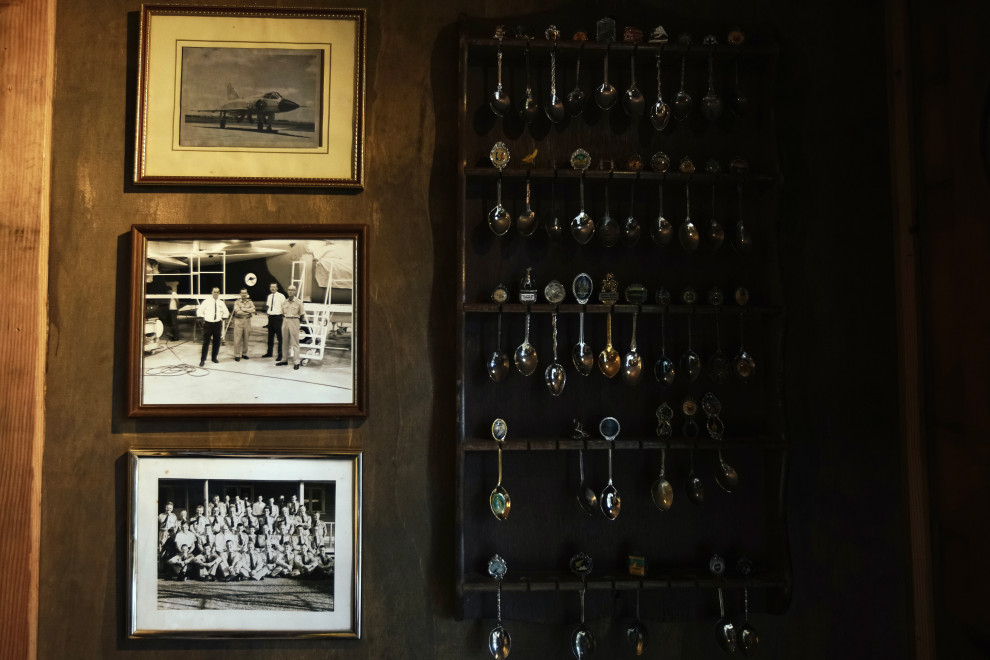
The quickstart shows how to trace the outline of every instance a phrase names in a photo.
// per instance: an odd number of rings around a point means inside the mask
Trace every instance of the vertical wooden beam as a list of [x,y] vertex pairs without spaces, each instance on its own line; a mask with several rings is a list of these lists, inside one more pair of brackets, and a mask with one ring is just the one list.
[[0,308],[0,443],[0,513],[0,561],[0,657],[12,660],[35,658],[37,645],[38,585],[41,499],[41,468],[44,434],[44,371],[47,336],[47,284],[55,7],[55,0],[26,0],[0,5],[0,141],[4,156],[0,161],[0,278],[6,288],[5,302]]
[[916,203],[913,188],[915,179],[914,152],[913,101],[911,87],[910,26],[908,0],[886,0],[886,22],[888,58],[888,97],[895,273],[897,300],[897,329],[900,423],[908,522],[911,570],[912,629],[915,659],[935,658],[933,596],[927,453],[923,423],[924,411],[922,360],[920,341],[921,328],[919,304],[918,267],[920,256],[915,225]]

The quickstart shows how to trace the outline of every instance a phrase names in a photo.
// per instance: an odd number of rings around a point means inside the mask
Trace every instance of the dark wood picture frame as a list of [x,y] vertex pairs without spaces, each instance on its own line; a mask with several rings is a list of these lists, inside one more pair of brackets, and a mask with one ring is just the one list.
[[[354,418],[367,417],[367,330],[368,250],[366,225],[162,225],[132,225],[131,284],[128,351],[127,405],[128,417],[301,417]],[[282,294],[296,281],[306,310],[298,356],[290,359],[287,345],[284,365],[251,349],[251,336],[268,327],[267,303],[272,282]],[[211,363],[215,341],[204,358],[194,307],[208,300],[214,287],[220,289],[229,311],[221,330],[223,361]],[[260,318],[248,318],[247,360],[232,354],[233,300],[246,288]],[[174,340],[184,328],[192,340],[161,346],[167,328]],[[205,391],[200,376],[221,376]],[[195,400],[195,391],[206,392],[202,401]],[[269,344],[274,340],[283,351],[281,340],[265,337]]]
[[363,9],[195,6],[142,4],[139,46],[134,182],[138,184],[364,188],[364,125],[367,11]]

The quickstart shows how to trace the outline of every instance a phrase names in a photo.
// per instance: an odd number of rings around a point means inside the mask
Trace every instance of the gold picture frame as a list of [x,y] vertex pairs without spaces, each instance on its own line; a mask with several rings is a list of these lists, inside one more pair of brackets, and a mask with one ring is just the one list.
[[[154,637],[361,638],[362,453],[358,450],[294,451],[152,450],[129,451],[128,549],[128,635],[132,638]],[[255,514],[255,498],[274,503]],[[229,518],[241,525],[235,533],[226,523],[211,523]],[[274,507],[283,510],[276,517],[268,514]],[[244,526],[258,524],[251,534]]]
[[265,186],[363,188],[363,152],[367,15],[365,9],[243,8],[210,6],[142,5],[139,43],[137,128],[134,177],[135,184]]

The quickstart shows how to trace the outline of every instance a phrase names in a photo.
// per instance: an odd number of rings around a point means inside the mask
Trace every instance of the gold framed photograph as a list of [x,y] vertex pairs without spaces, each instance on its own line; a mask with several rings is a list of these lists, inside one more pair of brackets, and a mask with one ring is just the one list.
[[135,184],[218,185],[363,188],[366,9],[242,8],[209,6],[143,5],[141,15],[136,148],[134,180]]
[[162,225],[133,225],[130,237],[132,246],[128,390],[128,416],[135,417],[309,417],[334,418],[365,417],[367,413],[367,227],[363,225]]
[[356,450],[287,452],[134,450],[129,453],[129,594],[128,633],[130,637],[322,637],[361,638],[361,556],[362,453]]

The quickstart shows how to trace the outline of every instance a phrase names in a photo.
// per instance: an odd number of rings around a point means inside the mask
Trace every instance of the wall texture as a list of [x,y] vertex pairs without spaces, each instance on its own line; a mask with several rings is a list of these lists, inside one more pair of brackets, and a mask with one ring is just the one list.
[[[362,194],[257,190],[138,189],[131,185],[138,3],[119,0],[65,0],[58,5],[50,273],[51,333],[49,351],[38,654],[40,658],[184,657],[189,658],[486,658],[485,637],[493,622],[454,620],[453,456],[454,382],[450,344],[454,338],[457,17],[509,16],[561,7],[548,0],[417,3],[387,0],[369,2],[366,187]],[[663,9],[705,17],[715,23],[770,24],[781,42],[777,107],[785,185],[781,219],[788,318],[786,391],[793,454],[788,496],[794,568],[794,601],[786,617],[757,616],[767,657],[833,657],[854,647],[862,657],[906,657],[909,643],[901,472],[898,459],[885,82],[882,11],[848,0],[821,6],[751,0],[713,3],[670,2]],[[134,421],[123,418],[129,256],[125,237],[132,223],[242,223],[365,222],[370,226],[370,417],[357,423],[275,420]],[[124,640],[125,452],[132,447],[361,447],[365,454],[364,545],[364,639],[357,642],[192,642]],[[642,612],[651,633],[650,657],[720,658],[712,637],[712,621],[661,623],[655,613]],[[567,658],[568,627],[512,622],[515,658]],[[592,622],[605,647],[599,657],[617,657],[619,629],[605,620]],[[620,17],[624,2],[607,3]]]

